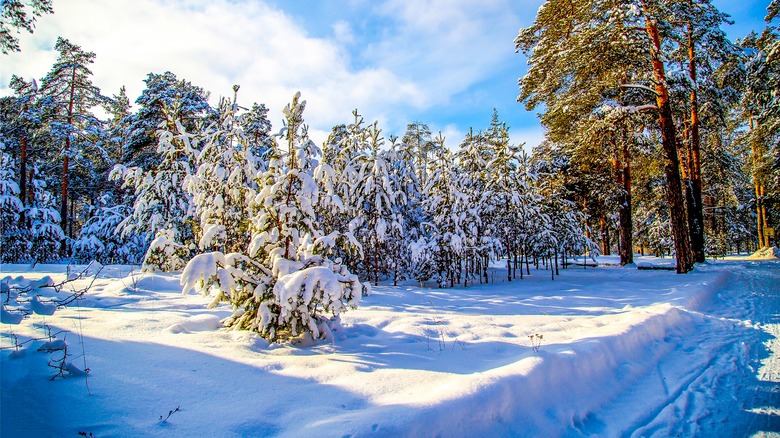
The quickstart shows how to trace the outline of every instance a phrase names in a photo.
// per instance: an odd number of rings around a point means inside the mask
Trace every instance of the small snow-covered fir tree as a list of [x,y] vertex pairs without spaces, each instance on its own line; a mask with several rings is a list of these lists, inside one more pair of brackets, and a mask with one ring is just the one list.
[[216,250],[226,253],[240,251],[250,239],[251,214],[249,201],[257,195],[257,185],[254,181],[261,167],[248,138],[242,129],[236,103],[222,98],[219,109],[219,121],[209,129],[202,149],[197,154],[197,171],[185,179],[185,188],[192,196],[202,232],[198,244],[201,251]]
[[76,261],[87,263],[94,260],[104,264],[141,264],[146,247],[142,235],[137,234],[123,235],[120,224],[132,213],[132,207],[121,203],[116,204],[110,195],[106,194],[100,199],[100,203],[85,222],[78,237],[73,244],[73,256]]
[[440,132],[438,137],[432,141],[437,144],[434,155],[429,167],[430,171],[423,204],[431,218],[432,232],[430,242],[433,242],[434,259],[437,273],[436,279],[440,287],[452,286],[460,282],[463,258],[465,253],[466,234],[463,226],[467,208],[465,204],[466,198],[460,189],[458,175],[450,152],[444,145],[444,140]]
[[[59,249],[65,236],[60,224],[61,220],[57,209],[55,197],[47,190],[45,181],[35,178],[32,182],[33,196],[32,203],[24,210],[25,218],[30,227],[30,237],[31,245],[30,254],[33,261],[41,263],[52,262],[60,259]],[[39,174],[36,168],[35,175]]]
[[349,198],[354,217],[350,225],[350,231],[356,235],[364,250],[363,270],[368,278],[378,283],[380,275],[385,275],[391,270],[389,260],[398,254],[388,254],[387,250],[391,240],[401,240],[403,231],[402,218],[397,208],[398,193],[390,178],[389,165],[380,148],[385,143],[376,122],[365,130],[370,149],[364,153],[357,154],[352,160],[351,165],[355,172]]
[[183,184],[187,177],[192,174],[192,165],[198,152],[200,139],[199,135],[188,133],[179,120],[179,109],[175,104],[173,108],[164,108],[166,119],[160,126],[157,152],[162,156],[162,163],[148,170],[138,167],[126,168],[118,165],[112,173],[114,178],[124,178],[124,187],[133,189],[136,195],[132,214],[121,223],[122,232],[125,237],[135,234],[142,235],[151,241],[144,257],[144,270],[160,270],[168,272],[183,268],[190,258],[195,242],[195,234],[192,201],[192,197],[184,191]]
[[494,111],[493,121],[485,134],[488,145],[492,150],[491,158],[487,165],[488,173],[485,190],[483,194],[483,201],[488,219],[492,225],[495,236],[502,244],[504,253],[507,257],[507,277],[510,282],[514,276],[513,271],[512,258],[517,256],[520,252],[520,227],[528,225],[528,220],[537,220],[532,217],[519,218],[517,214],[523,211],[524,206],[530,203],[528,185],[520,176],[518,171],[522,153],[522,148],[509,142],[508,129],[504,123],[499,121]]
[[334,246],[353,239],[335,232],[322,236],[314,209],[320,192],[312,176],[317,165],[312,154],[317,149],[307,137],[303,119],[305,104],[298,93],[284,109],[285,127],[280,134],[286,150],[274,143],[268,167],[259,180],[258,194],[252,202],[254,212],[251,242],[246,252],[223,253],[214,252],[198,255],[189,262],[182,275],[183,293],[195,289],[205,294],[214,294],[213,306],[225,300],[234,307],[234,314],[224,321],[227,326],[256,331],[269,340],[283,340],[307,335],[315,339],[332,337],[331,329],[338,323],[340,313],[350,307],[356,307],[363,292],[363,285],[338,259],[331,261],[327,256]]
[[0,138],[0,245],[2,249],[2,255],[0,260],[4,263],[28,261],[31,244],[30,240],[29,229],[24,223],[24,207],[20,199],[20,189],[15,179],[15,163],[11,156],[5,152],[4,145]]

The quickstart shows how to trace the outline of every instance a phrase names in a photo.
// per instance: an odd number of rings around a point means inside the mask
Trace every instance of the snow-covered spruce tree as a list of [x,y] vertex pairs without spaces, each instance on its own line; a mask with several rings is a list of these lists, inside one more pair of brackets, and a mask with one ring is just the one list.
[[147,246],[142,235],[136,234],[123,235],[120,224],[132,213],[132,206],[115,202],[111,193],[106,193],[101,197],[97,206],[93,207],[91,214],[82,227],[78,237],[73,244],[73,257],[75,261],[86,263],[95,260],[103,264],[141,264]]
[[522,154],[522,147],[510,144],[508,130],[505,123],[499,121],[495,112],[491,124],[485,133],[486,142],[493,152],[487,167],[489,171],[487,182],[483,196],[483,204],[496,237],[502,244],[503,253],[507,256],[507,277],[510,282],[518,264],[516,260],[513,267],[512,260],[520,254],[519,238],[520,234],[519,227],[528,224],[527,219],[522,221],[518,220],[517,215],[523,205],[529,203],[528,195],[529,189],[518,173],[519,161]]
[[198,244],[201,251],[217,250],[226,253],[239,252],[249,240],[251,220],[250,201],[257,195],[257,185],[254,181],[261,167],[248,138],[241,126],[241,116],[237,114],[237,103],[222,98],[219,108],[219,121],[207,129],[204,143],[196,158],[197,171],[192,175],[187,176],[184,182],[185,188],[192,197],[196,212],[202,232]]
[[143,261],[144,269],[150,271],[159,270],[168,272],[183,268],[190,258],[195,244],[195,235],[192,198],[183,188],[183,183],[188,176],[192,174],[192,166],[199,149],[200,138],[198,134],[189,134],[180,121],[180,108],[176,105],[171,108],[163,108],[166,119],[159,127],[157,151],[162,158],[161,163],[147,170],[140,167],[127,168],[118,164],[112,172],[112,177],[124,179],[124,187],[132,189],[136,195],[132,214],[121,223],[123,236],[143,235],[149,244]]
[[146,169],[150,169],[161,161],[161,157],[156,153],[159,139],[157,132],[161,124],[165,122],[167,117],[163,109],[177,107],[179,121],[187,132],[195,132],[202,121],[213,116],[213,111],[208,103],[209,93],[199,87],[184,79],[178,79],[174,73],[168,71],[161,74],[149,73],[145,81],[146,87],[135,102],[139,109],[122,122],[126,127],[126,141],[123,145],[123,152],[122,163],[129,167],[141,166]]
[[[370,149],[363,153],[358,153],[351,161],[351,167],[355,172],[349,198],[355,215],[349,227],[362,246],[364,254],[362,269],[369,281],[373,279],[375,285],[379,283],[379,276],[389,274],[391,258],[398,254],[388,254],[388,245],[390,240],[400,240],[403,232],[402,220],[397,207],[398,195],[390,177],[389,164],[380,149],[385,142],[375,121],[366,131]],[[394,249],[398,245],[393,244]]]
[[358,305],[364,286],[338,259],[330,260],[327,255],[335,245],[349,244],[349,237],[335,232],[325,235],[321,233],[314,210],[319,193],[312,176],[315,169],[314,157],[310,155],[315,148],[307,137],[302,115],[305,105],[298,92],[284,110],[286,125],[280,135],[286,147],[283,151],[274,141],[268,169],[260,176],[258,194],[252,202],[254,217],[251,242],[245,252],[224,253],[216,252],[200,254],[189,262],[182,275],[183,293],[196,289],[205,295],[214,294],[212,306],[224,301],[233,306],[234,314],[223,322],[231,328],[254,330],[273,342],[307,335],[315,339],[330,337],[342,311]]
[[451,152],[444,145],[444,139],[440,133],[433,141],[436,145],[434,154],[430,163],[428,184],[425,188],[425,196],[423,204],[428,214],[431,218],[432,232],[431,240],[434,244],[434,259],[437,271],[436,280],[440,287],[453,286],[461,281],[463,260],[465,255],[465,243],[470,240],[464,227],[464,222],[467,215],[466,197],[462,192],[460,186],[460,180]]
[[[32,184],[33,197],[31,203],[25,209],[24,215],[30,227],[30,240],[31,244],[30,251],[31,259],[36,262],[43,263],[52,262],[60,259],[59,249],[65,236],[60,224],[60,217],[55,202],[55,198],[46,188],[46,181],[34,177]],[[39,173],[37,169],[33,169],[35,174]]]
[[2,254],[0,259],[1,263],[15,263],[29,260],[31,246],[29,228],[23,222],[24,207],[19,197],[20,193],[19,186],[15,180],[16,172],[14,161],[10,155],[5,152],[2,138],[0,138],[0,247],[2,247]]

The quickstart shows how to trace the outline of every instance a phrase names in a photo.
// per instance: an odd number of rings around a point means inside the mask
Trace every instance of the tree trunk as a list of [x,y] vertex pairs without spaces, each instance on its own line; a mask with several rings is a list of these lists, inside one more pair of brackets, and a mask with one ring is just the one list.
[[610,253],[609,232],[605,215],[602,210],[599,221],[600,227],[601,249],[602,255],[608,256]]
[[691,110],[690,129],[689,166],[690,193],[688,201],[688,223],[690,231],[691,249],[694,262],[705,262],[702,192],[700,149],[700,142],[696,85],[697,79],[697,68],[695,58],[692,26],[689,23],[688,32],[689,72],[693,87],[690,97]]
[[677,267],[677,273],[687,273],[692,269],[693,265],[683,197],[683,189],[680,176],[680,164],[677,149],[676,129],[673,121],[668,89],[666,85],[665,67],[660,58],[661,45],[659,31],[655,21],[648,19],[646,23],[646,31],[653,41],[652,54],[652,62],[655,82],[656,98],[664,155],[664,168],[667,185],[667,195],[670,211],[670,217],[676,255]]
[[621,185],[623,189],[618,197],[618,211],[620,230],[620,244],[619,248],[620,262],[622,266],[633,263],[633,230],[631,188],[630,161],[630,152],[625,138],[623,138],[622,147],[622,161],[616,161],[616,168],[617,182]]
[[[68,210],[69,173],[69,154],[71,147],[71,143],[70,132],[66,138],[65,150],[63,154],[63,164],[61,178],[61,206],[60,210],[61,216],[61,227],[64,233],[67,233],[69,221]],[[73,114],[76,86],[75,82],[76,68],[75,65],[72,70],[69,101],[68,105],[67,122],[70,127],[73,122]],[[67,235],[61,248],[61,253],[64,257],[67,253]]]
[[[20,149],[20,161],[19,182],[20,196],[19,198],[26,207],[27,201],[27,136],[26,127],[23,127],[21,132]],[[25,113],[27,109],[25,106]]]
[[[762,179],[757,170],[760,164],[760,158],[762,154],[757,140],[753,139],[751,142],[751,150],[753,158],[754,175],[753,180],[756,198],[757,227],[758,247],[763,248],[769,246],[769,241],[768,236],[765,236],[765,229],[767,225],[766,218],[766,211],[764,206],[763,197],[766,193],[766,188],[764,187]],[[756,122],[751,116],[750,123],[751,132],[757,129]]]
[[509,282],[511,282],[512,278],[511,255],[511,251],[509,243],[507,241],[507,277]]

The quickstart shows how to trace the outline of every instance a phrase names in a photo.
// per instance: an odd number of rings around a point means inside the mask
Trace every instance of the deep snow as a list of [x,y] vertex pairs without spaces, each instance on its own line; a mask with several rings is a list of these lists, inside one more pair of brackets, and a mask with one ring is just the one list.
[[[219,330],[219,319],[230,314],[228,309],[207,310],[208,297],[181,294],[178,274],[138,275],[130,266],[106,266],[85,298],[49,316],[33,315],[18,325],[0,324],[2,348],[13,346],[13,333],[21,340],[43,336],[43,323],[64,334],[73,364],[90,369],[88,376],[49,380],[55,371],[47,366],[52,354],[36,351],[43,341],[29,342],[19,354],[10,349],[1,350],[1,436],[78,436],[78,432],[103,436],[645,436],[743,436],[776,434],[780,429],[780,260],[751,260],[741,257],[699,265],[691,274],[604,266],[562,270],[553,282],[546,271],[534,271],[522,281],[449,289],[422,289],[412,285],[375,287],[372,296],[362,298],[360,309],[342,314],[343,328],[334,342],[309,346],[271,345],[251,333]],[[16,283],[49,275],[61,280],[66,267],[2,265],[2,277],[11,276]],[[637,258],[637,266],[669,264],[670,259]]]

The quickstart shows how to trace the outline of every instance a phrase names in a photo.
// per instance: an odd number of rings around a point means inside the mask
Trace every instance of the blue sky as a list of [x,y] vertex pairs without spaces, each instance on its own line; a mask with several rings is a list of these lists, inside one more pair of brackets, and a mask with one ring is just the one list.
[[[263,102],[270,108],[272,121],[279,126],[281,109],[298,89],[309,103],[304,115],[314,139],[321,143],[334,124],[351,121],[351,110],[357,107],[368,123],[378,119],[385,134],[402,135],[407,123],[418,120],[429,124],[433,131],[443,131],[449,146],[455,149],[471,126],[476,130],[487,127],[494,107],[510,126],[512,141],[533,146],[544,136],[535,115],[516,102],[517,80],[525,71],[525,59],[514,51],[513,40],[519,28],[530,25],[542,0],[343,0],[335,1],[293,0],[54,0],[55,14],[39,19],[35,35],[21,37],[22,53],[3,56],[0,71],[0,94],[4,94],[12,73],[29,79],[43,77],[57,56],[51,48],[59,35],[98,55],[93,69],[95,82],[105,94],[112,95],[124,84],[132,101],[143,89],[146,73],[170,71],[212,92],[213,101],[220,95],[232,95],[231,85],[241,84],[240,103]],[[751,29],[762,29],[767,0],[714,1],[737,22],[725,30],[732,39],[745,35]]]

